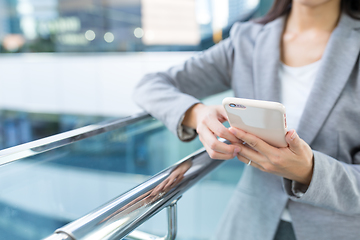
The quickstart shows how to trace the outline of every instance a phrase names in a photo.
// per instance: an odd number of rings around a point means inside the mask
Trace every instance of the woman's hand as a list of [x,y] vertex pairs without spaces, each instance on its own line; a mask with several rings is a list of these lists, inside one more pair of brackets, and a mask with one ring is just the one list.
[[257,137],[251,134],[245,132],[237,128],[232,127],[228,130],[233,133],[237,138],[244,141],[248,145],[242,145],[238,157],[239,160],[247,164],[252,160],[251,165],[263,171],[278,175],[288,179],[296,181],[304,184],[309,185],[311,181],[313,170],[313,154],[309,145],[299,137],[295,130],[290,130],[286,135],[286,140],[288,144],[288,147],[280,148],[273,147]]
[[201,104],[196,104],[186,112],[185,117],[182,124],[195,129],[199,135],[199,139],[203,144],[210,157],[214,159],[221,159],[225,160],[234,158],[238,153],[240,151],[240,147],[232,144],[231,145],[221,142],[217,139],[217,136],[228,140],[232,143],[237,143],[241,142],[221,123],[227,121],[227,117],[226,113],[224,109],[221,105],[215,106],[208,106]]

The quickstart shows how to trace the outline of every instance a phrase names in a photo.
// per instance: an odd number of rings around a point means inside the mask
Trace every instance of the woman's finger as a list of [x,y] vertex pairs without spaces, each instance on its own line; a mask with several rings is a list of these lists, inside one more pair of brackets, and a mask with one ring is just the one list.
[[235,137],[233,133],[232,133],[217,119],[211,119],[206,122],[206,126],[217,136],[228,140],[231,142],[239,142],[239,139]]
[[[238,154],[237,158],[242,162],[246,164],[247,166],[248,164],[250,161],[251,160],[247,158],[239,154]],[[264,168],[259,164],[252,160],[250,164],[250,166],[255,167],[263,171],[264,171]]]
[[240,153],[239,151],[238,155],[241,155],[248,159],[252,159],[254,161],[258,162],[260,164],[266,161],[266,157],[261,153],[246,145],[243,145],[241,148]]
[[218,117],[221,122],[223,122],[228,121],[228,117],[224,107],[221,105],[217,106],[216,107],[216,108],[218,112]]
[[207,145],[203,143],[204,146],[210,158],[214,159],[223,160],[228,160],[234,158],[237,154],[234,153],[230,154],[226,154],[218,152],[217,152],[208,147]]
[[[220,153],[234,157],[240,150],[240,148],[234,145],[230,145],[219,141],[211,130],[204,126],[198,131],[200,140],[208,151],[211,150],[218,153]],[[210,153],[209,151],[207,152]]]
[[286,136],[286,140],[289,145],[289,149],[296,155],[300,155],[302,152],[304,148],[304,143],[300,138],[296,132],[295,130],[291,130],[287,132]]
[[273,153],[275,153],[280,150],[279,149],[272,146],[265,142],[261,139],[255,136],[240,129],[233,127],[232,127],[228,130],[232,133],[238,138],[242,140],[247,143],[250,147],[263,154],[268,156],[269,155]]

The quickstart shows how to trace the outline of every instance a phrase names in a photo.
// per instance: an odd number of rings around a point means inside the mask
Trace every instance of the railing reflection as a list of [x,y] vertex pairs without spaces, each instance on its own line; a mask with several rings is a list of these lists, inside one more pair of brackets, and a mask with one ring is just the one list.
[[[174,207],[175,201],[181,197],[184,192],[185,192],[207,174],[220,165],[223,161],[211,159],[203,148],[178,163],[164,170],[143,183],[96,210],[81,218],[57,230],[53,235],[45,239],[50,240],[56,239],[57,234],[66,234],[75,240],[80,239],[122,239],[129,235],[130,239],[140,239],[132,236],[131,232],[154,215],[163,209],[170,206]],[[168,237],[176,235],[173,228],[177,226],[169,227],[169,232],[168,236],[160,239],[173,239],[173,237]],[[170,212],[169,222],[174,221],[173,217]]]
[[168,177],[167,177],[154,188],[143,194],[124,206],[112,215],[115,215],[123,211],[127,211],[135,206],[139,208],[142,207],[146,207],[146,206],[154,203],[161,198],[180,183],[184,178],[185,174],[189,169],[192,165],[192,160],[186,160],[181,163],[172,170]]

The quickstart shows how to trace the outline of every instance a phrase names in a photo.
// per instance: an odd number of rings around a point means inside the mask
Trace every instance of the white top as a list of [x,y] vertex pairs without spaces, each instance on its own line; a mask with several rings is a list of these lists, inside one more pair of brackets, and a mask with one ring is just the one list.
[[[288,130],[293,129],[297,130],[299,123],[301,117],[303,112],[309,95],[314,84],[317,72],[320,65],[320,60],[310,64],[300,67],[291,67],[281,63],[278,74],[281,82],[282,92],[282,102],[286,109],[286,118]],[[285,221],[291,222],[291,216],[288,210],[288,207],[286,206],[282,214],[281,219]]]
[[318,69],[320,64],[320,60],[310,64],[300,67],[291,67],[286,65],[282,63],[279,69],[279,78],[281,82],[282,92],[282,102],[286,108],[286,116],[288,129],[297,129],[299,124],[300,119],[304,109],[307,100],[315,80]]

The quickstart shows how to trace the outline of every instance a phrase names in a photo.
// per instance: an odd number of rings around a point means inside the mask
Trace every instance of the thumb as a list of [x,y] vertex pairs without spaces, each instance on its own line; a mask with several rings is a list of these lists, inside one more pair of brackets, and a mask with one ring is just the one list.
[[228,121],[228,117],[225,109],[222,105],[218,105],[217,108],[218,117],[220,117],[221,122]]
[[286,135],[286,140],[289,145],[290,150],[296,154],[296,153],[300,152],[301,144],[301,140],[300,138],[294,129],[293,129],[289,131],[288,131]]

